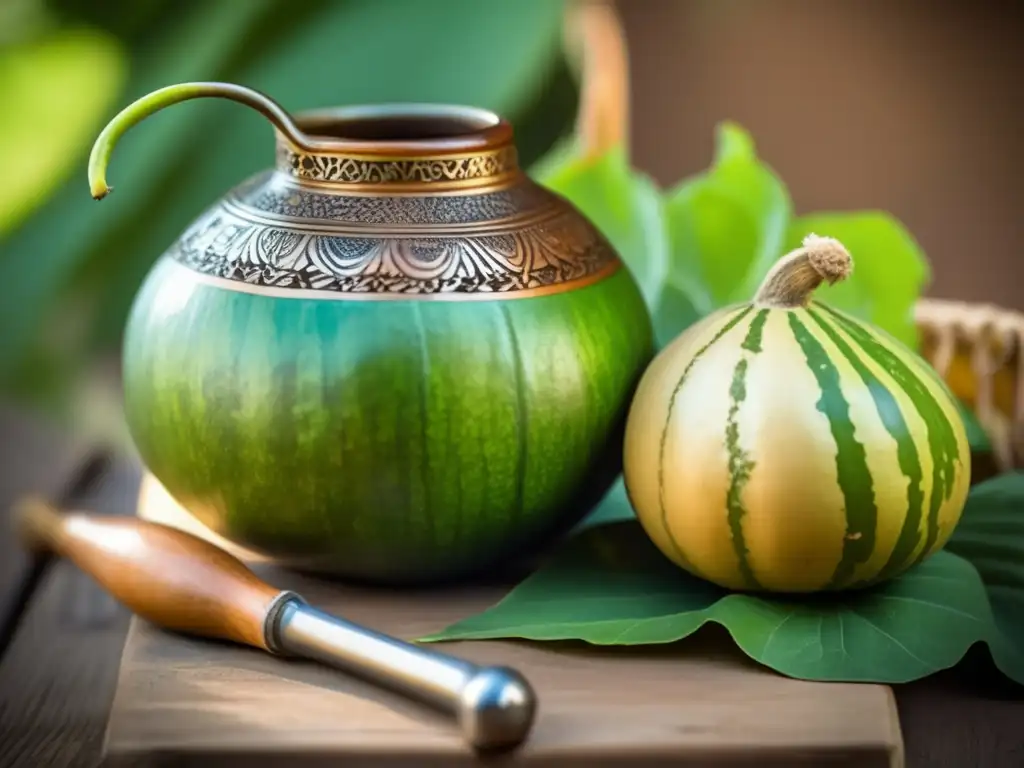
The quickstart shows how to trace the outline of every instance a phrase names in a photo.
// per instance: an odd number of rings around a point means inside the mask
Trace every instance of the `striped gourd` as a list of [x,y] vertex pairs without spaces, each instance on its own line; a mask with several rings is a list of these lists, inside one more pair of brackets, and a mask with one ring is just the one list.
[[852,266],[848,252],[835,240],[812,236],[773,267],[752,302],[718,311],[685,331],[659,354],[644,374],[629,412],[624,455],[625,483],[639,521],[661,552],[687,571],[732,590],[808,592],[856,588],[892,578],[942,548],[959,520],[969,486],[970,460],[964,426],[948,388],[922,358],[883,331],[809,298],[818,285],[847,277]]

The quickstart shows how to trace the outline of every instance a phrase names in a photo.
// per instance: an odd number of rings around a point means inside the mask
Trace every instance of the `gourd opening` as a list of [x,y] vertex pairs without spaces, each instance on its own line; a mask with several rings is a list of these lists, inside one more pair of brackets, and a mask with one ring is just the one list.
[[412,143],[425,147],[429,144],[450,148],[459,143],[470,149],[489,144],[503,143],[511,138],[511,128],[497,115],[487,110],[468,107],[426,104],[398,104],[351,107],[307,112],[296,115],[295,122],[303,132],[321,142],[323,150],[334,144],[337,149],[357,153],[364,143],[397,145]]
[[298,144],[293,135],[278,129],[276,166],[280,172],[304,181],[329,184],[335,187],[357,185],[396,192],[421,190],[426,183],[434,190],[503,183],[519,174],[511,125],[495,113],[474,107],[439,104],[399,104],[351,106],[305,112],[294,115],[295,128],[307,141]]

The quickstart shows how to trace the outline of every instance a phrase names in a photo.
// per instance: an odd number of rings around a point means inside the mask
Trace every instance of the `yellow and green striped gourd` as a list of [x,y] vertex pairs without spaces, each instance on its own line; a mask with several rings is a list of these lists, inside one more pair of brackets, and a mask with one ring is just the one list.
[[837,240],[812,236],[772,267],[752,302],[722,309],[692,326],[662,350],[644,373],[629,411],[624,452],[624,474],[627,491],[641,525],[660,550],[684,570],[731,590],[808,593],[856,588],[891,579],[936,552],[946,543],[961,515],[970,482],[970,455],[964,427],[950,390],[921,357],[882,330],[810,298],[819,284],[844,279],[853,267],[848,252]]

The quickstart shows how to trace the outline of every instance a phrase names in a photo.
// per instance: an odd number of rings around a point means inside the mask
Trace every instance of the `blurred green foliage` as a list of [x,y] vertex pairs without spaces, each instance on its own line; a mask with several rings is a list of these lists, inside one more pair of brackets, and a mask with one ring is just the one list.
[[640,283],[662,344],[720,305],[748,299],[771,264],[810,231],[839,237],[854,253],[854,276],[842,284],[822,289],[819,297],[855,313],[916,345],[912,308],[928,278],[928,260],[900,223],[881,211],[796,215],[785,183],[758,157],[752,136],[728,121],[719,127],[715,156],[707,169],[663,190],[631,164],[626,146],[582,157],[572,132],[578,98],[575,77],[562,49],[563,0],[163,0],[7,0],[0,10],[0,157],[7,172],[0,194],[0,259],[8,287],[0,306],[0,393],[50,407],[69,403],[83,371],[103,352],[116,354],[129,304],[149,267],[196,215],[247,176],[272,164],[273,133],[266,121],[235,104],[213,100],[183,104],[151,118],[120,142],[109,175],[118,192],[115,202],[98,206],[89,196],[84,164],[93,139],[108,119],[134,99],[167,84],[198,80],[229,80],[262,90],[292,111],[331,105],[393,101],[455,102],[492,108],[513,120],[522,162],[537,179],[574,202],[611,239]]
[[272,164],[272,129],[264,120],[239,106],[211,100],[179,106],[151,119],[120,143],[109,174],[119,193],[116,205],[97,205],[88,194],[84,165],[92,142],[104,123],[130,101],[161,86],[189,80],[226,80],[264,91],[291,111],[334,105],[391,101],[431,101],[464,103],[494,109],[513,120],[523,163],[529,164],[570,131],[576,107],[576,86],[562,53],[562,0],[300,0],[5,0],[0,15],[0,154],[6,177],[0,196],[0,259],[7,289],[0,305],[0,392],[53,406],[68,392],[78,373],[103,351],[116,352],[127,309],[146,271],[191,219],[245,177]]
[[839,284],[819,288],[815,296],[881,327],[915,350],[919,344],[913,309],[931,275],[927,257],[904,226],[889,214],[880,211],[828,212],[797,216],[786,185],[758,155],[753,137],[737,124],[727,121],[718,126],[715,155],[708,169],[661,191],[649,177],[630,165],[625,147],[613,146],[593,157],[576,153],[572,146],[561,147],[533,171],[538,180],[568,197],[604,232],[637,277],[652,315],[658,343],[662,347],[698,319],[722,307],[751,299],[771,266],[810,233],[839,238],[850,250],[854,263],[852,276]]

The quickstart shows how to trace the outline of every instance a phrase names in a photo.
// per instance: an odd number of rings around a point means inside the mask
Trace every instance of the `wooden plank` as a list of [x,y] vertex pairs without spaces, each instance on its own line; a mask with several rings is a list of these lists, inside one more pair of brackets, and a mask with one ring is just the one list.
[[951,670],[895,689],[909,764],[915,768],[1021,768],[1024,764],[1024,698],[1019,687],[1004,680],[998,672],[991,670],[983,651],[961,669]]
[[37,493],[52,497],[76,489],[69,487],[89,480],[90,470],[82,465],[87,456],[87,445],[71,440],[54,427],[45,424],[8,405],[0,405],[0,443],[3,447],[3,470],[0,474],[0,523],[2,530],[0,537],[0,659],[4,653],[17,620],[35,589],[44,569],[42,561],[28,556],[9,532],[7,512],[19,496],[29,493]]
[[[694,761],[711,765],[799,765],[902,766],[902,743],[891,690],[882,686],[800,682],[782,677],[753,664],[720,642],[706,648],[610,649],[508,642],[447,643],[447,650],[482,663],[509,663],[524,672],[537,688],[541,703],[535,731],[524,749],[500,762],[504,765],[651,765]],[[276,659],[256,651],[172,635],[135,620],[128,638],[108,733],[106,754],[110,765],[144,765],[172,757],[202,764],[261,766],[303,764],[452,766],[476,764],[449,723],[425,710],[343,674],[314,664]],[[297,589],[315,604],[372,627],[411,639],[494,602],[502,593],[489,590],[424,593],[359,591],[263,566],[255,566],[275,585]],[[142,505],[143,515],[173,523],[184,515],[158,484],[146,478]]]
[[[129,616],[125,611],[69,562],[56,562],[45,576],[34,600],[29,606],[0,665],[0,767],[88,768],[99,762],[103,736]],[[107,514],[130,514],[134,509],[140,473],[135,462],[123,461],[112,466],[85,495],[75,500],[79,506]]]

